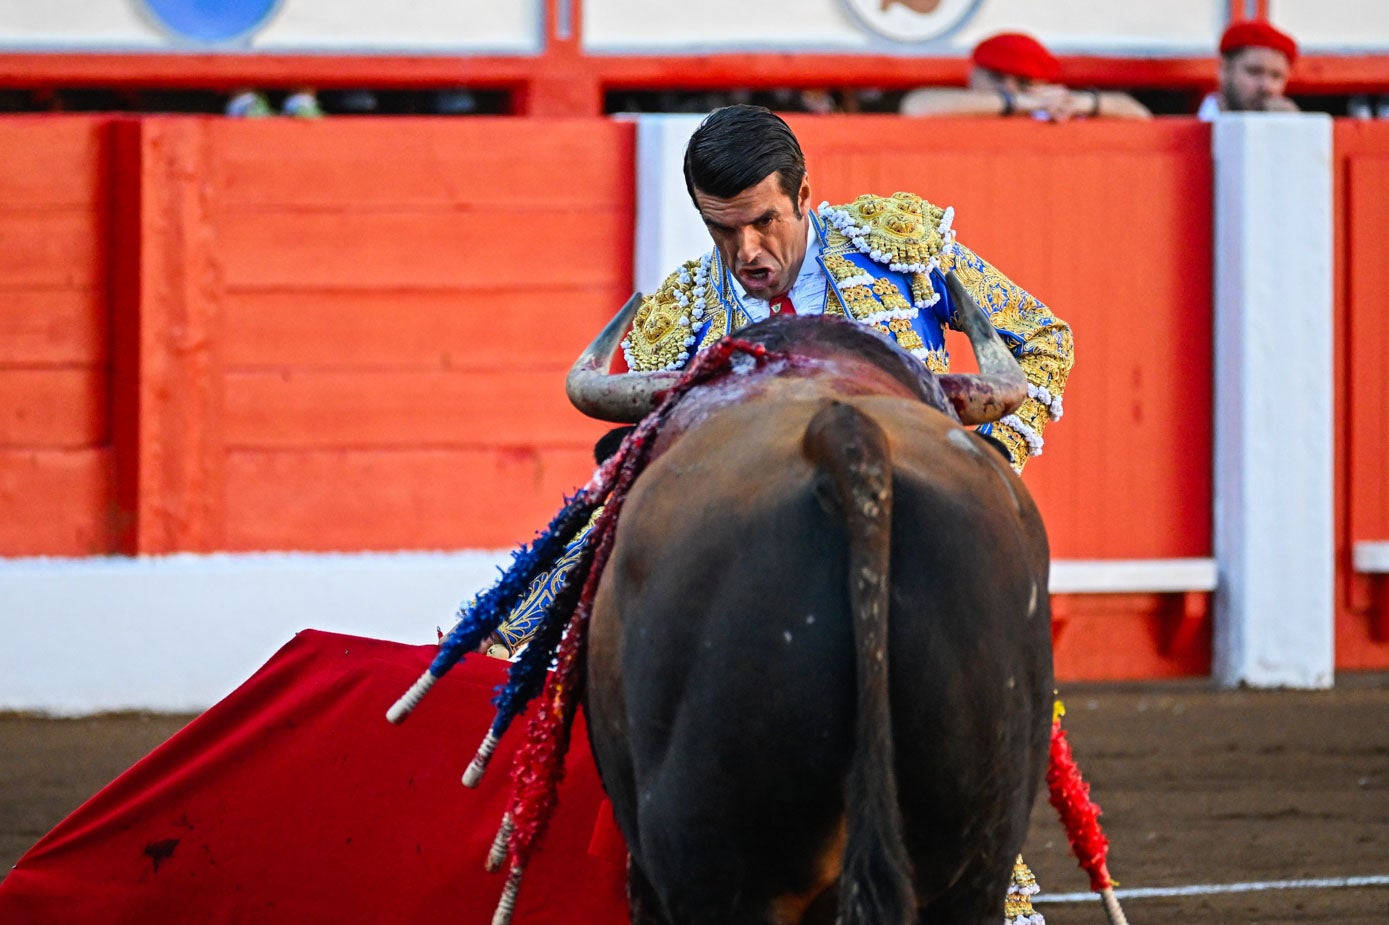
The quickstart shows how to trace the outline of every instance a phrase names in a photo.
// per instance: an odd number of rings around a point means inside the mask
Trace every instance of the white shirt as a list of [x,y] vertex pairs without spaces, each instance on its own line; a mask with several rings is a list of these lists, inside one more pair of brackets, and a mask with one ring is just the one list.
[[[822,313],[826,299],[827,279],[817,259],[822,248],[812,222],[807,219],[807,247],[798,275],[787,294],[797,315],[817,315]],[[769,302],[747,294],[736,275],[730,275],[741,304],[754,322],[764,320],[772,315]]]
[[1220,102],[1220,97],[1218,93],[1211,92],[1207,94],[1202,100],[1195,117],[1202,121],[1212,121],[1221,115],[1223,111]]

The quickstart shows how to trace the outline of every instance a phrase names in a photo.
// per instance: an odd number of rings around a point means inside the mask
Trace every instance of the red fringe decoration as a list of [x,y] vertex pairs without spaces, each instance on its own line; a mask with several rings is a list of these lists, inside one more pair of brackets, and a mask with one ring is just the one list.
[[1047,779],[1051,803],[1060,814],[1073,853],[1081,866],[1089,875],[1091,889],[1097,893],[1115,885],[1107,870],[1106,859],[1109,843],[1099,826],[1100,807],[1089,799],[1089,784],[1083,780],[1058,717],[1053,723]]
[[[663,398],[660,406],[640,424],[622,448],[620,466],[604,507],[588,539],[594,546],[594,555],[578,602],[569,619],[555,656],[556,666],[547,681],[538,709],[527,727],[527,739],[514,761],[512,797],[508,811],[515,825],[506,848],[512,872],[522,871],[543,835],[556,808],[573,721],[585,682],[585,654],[588,624],[597,587],[614,543],[616,522],[628,492],[645,465],[661,424],[683,395],[696,385],[726,373],[733,352],[747,353],[760,363],[770,356],[763,345],[727,338],[700,354],[685,376]],[[612,469],[604,465],[604,476],[610,475]]]
[[512,869],[524,869],[534,846],[544,834],[557,803],[559,786],[564,774],[564,760],[568,749],[573,719],[582,696],[586,635],[595,592],[615,536],[613,525],[627,486],[623,485],[610,499],[593,532],[594,539],[599,545],[579,602],[570,618],[556,655],[556,667],[549,677],[538,711],[529,724],[527,741],[515,760],[510,811],[515,827],[507,846]]

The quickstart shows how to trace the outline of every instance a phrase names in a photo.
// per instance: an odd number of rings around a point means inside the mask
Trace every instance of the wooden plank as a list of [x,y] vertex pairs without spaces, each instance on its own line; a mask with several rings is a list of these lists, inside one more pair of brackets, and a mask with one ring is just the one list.
[[[108,132],[109,186],[106,255],[109,271],[106,313],[109,318],[111,440],[115,462],[116,489],[113,505],[120,528],[116,543],[121,554],[138,554],[141,505],[141,443],[144,438],[141,411],[141,330],[144,265],[143,160],[142,120],[126,119],[113,123]],[[155,245],[149,252],[157,255],[161,248]]]
[[78,367],[74,368],[0,369],[0,446],[36,448],[77,448],[109,443],[108,428],[107,374],[103,367]]
[[482,211],[427,212],[381,211],[227,213],[216,228],[217,254],[228,289],[388,289],[401,290],[527,287],[548,281],[583,287],[625,287],[630,277],[630,213],[618,207],[588,211],[551,209],[541,200],[504,216]]
[[[1209,195],[1209,171],[1176,172],[1163,167],[1109,159],[1081,159],[1077,174],[1096,182],[1091,197],[1067,182],[1048,205],[1066,213],[1068,225],[1081,229],[1053,252],[1049,266],[1041,268],[1050,306],[1073,325],[1077,360],[1066,394],[1066,417],[1050,429],[1046,455],[1028,468],[1027,477],[1047,517],[1055,554],[1132,558],[1210,555],[1211,545],[1211,374],[1209,209],[1171,205],[1200,202]],[[1133,187],[1149,190],[1155,203],[1122,204]]]
[[1029,465],[1025,476],[1046,517],[1055,555],[1071,558],[1157,558],[1209,556],[1211,492],[1210,167],[1208,126],[1185,124],[1053,126],[911,121],[879,133],[847,120],[809,120],[807,145],[815,200],[844,201],[866,191],[911,190],[956,210],[954,225],[960,240],[1036,296],[1071,325],[1076,341],[1076,364],[1067,387],[1064,419],[1049,426],[1044,455]]
[[89,290],[97,288],[102,282],[103,266],[100,256],[103,217],[92,209],[63,206],[52,209],[0,209],[0,290],[45,288]]
[[225,439],[231,447],[326,448],[438,446],[451,447],[580,447],[589,445],[605,429],[570,407],[564,393],[565,366],[543,371],[517,370],[400,372],[392,371],[292,371],[234,372],[225,379]]
[[571,494],[591,476],[592,456],[583,449],[417,449],[314,452],[231,452],[226,463],[228,499],[225,550],[361,550],[507,548],[533,539]]
[[447,370],[515,368],[552,369],[568,366],[626,298],[616,290],[559,287],[547,290],[507,289],[407,292],[365,290],[308,292],[240,291],[228,295],[224,304],[222,335],[230,368],[405,368]]
[[1167,646],[1164,642],[1172,636],[1172,621],[1182,618],[1172,610],[1182,599],[1169,600],[1169,595],[1130,594],[1126,595],[1055,595],[1052,599],[1055,673],[1058,682],[1145,680],[1209,675],[1211,665],[1210,618],[1202,618],[1194,629],[1185,628],[1181,645]]
[[66,116],[45,114],[28,116],[8,115],[0,119],[0,181],[0,212],[20,209],[64,207],[81,211],[96,208],[102,165],[100,132],[108,117],[88,116]]
[[75,289],[53,290],[23,289],[4,292],[0,297],[0,366],[19,364],[34,365],[86,364],[99,365],[106,362],[108,355],[108,323],[103,291],[96,289]]
[[1389,594],[1383,576],[1346,573],[1363,564],[1362,552],[1371,543],[1389,540],[1389,490],[1384,483],[1389,464],[1389,438],[1385,433],[1384,415],[1389,411],[1389,374],[1383,365],[1389,361],[1389,325],[1384,321],[1382,307],[1389,294],[1389,274],[1383,266],[1383,232],[1389,217],[1383,198],[1389,193],[1389,123],[1339,119],[1335,127],[1338,251],[1338,472],[1337,499],[1339,564],[1335,649],[1337,670],[1384,670],[1389,667],[1389,635],[1385,631]]
[[1378,153],[1355,156],[1348,161],[1349,299],[1347,328],[1350,433],[1348,449],[1351,540],[1389,540],[1389,424],[1389,324],[1383,307],[1389,303],[1389,268],[1383,259],[1385,229],[1389,227],[1389,143]]
[[114,484],[113,461],[109,447],[66,450],[0,449],[0,509],[6,513],[0,519],[0,556],[70,556],[107,554],[115,551],[116,524],[112,523]]
[[209,154],[207,120],[173,119],[144,122],[138,144],[141,173],[141,247],[138,317],[122,317],[122,325],[138,324],[138,381],[122,384],[134,388],[139,429],[134,472],[138,510],[133,552],[148,554],[221,549],[224,504],[222,415],[223,369],[218,324],[222,287],[204,175]]
[[[857,115],[852,118],[828,118],[798,114],[785,115],[801,143],[812,168],[822,159],[834,159],[845,153],[859,152],[876,147],[922,153],[973,152],[984,157],[997,154],[1015,158],[1036,155],[1076,154],[1089,152],[1172,153],[1209,145],[1210,126],[1193,119],[1161,120],[1139,123],[1116,120],[1078,121],[1060,125],[1022,120],[905,118],[892,114]],[[922,186],[922,181],[946,180],[928,173],[918,173],[906,189]]]
[[510,226],[513,213],[543,208],[578,210],[602,208],[617,200],[630,207],[634,152],[634,126],[607,119],[544,120],[486,116],[454,120],[422,118],[336,119],[308,122],[287,120],[227,121],[215,125],[213,139],[217,154],[213,167],[226,209],[278,210],[283,207],[360,210],[414,208],[477,209]]
[[[0,79],[13,86],[66,86],[223,88],[241,86],[290,87],[469,87],[509,90],[519,97],[542,95],[547,99],[532,101],[532,107],[598,116],[600,101],[567,91],[566,84],[648,89],[818,87],[851,85],[903,90],[920,86],[961,84],[968,64],[959,56],[881,52],[768,54],[762,51],[710,54],[691,49],[671,54],[595,54],[575,56],[570,42],[555,42],[545,55],[499,54],[284,54],[259,50],[254,54],[189,53],[185,50],[162,52],[9,52],[0,54]],[[1201,49],[1193,56],[1061,55],[1061,68],[1073,85],[1118,88],[1180,89],[1195,96],[1215,85],[1217,64],[1210,50]],[[1382,54],[1303,54],[1289,87],[1296,94],[1338,95],[1385,90],[1389,56]]]

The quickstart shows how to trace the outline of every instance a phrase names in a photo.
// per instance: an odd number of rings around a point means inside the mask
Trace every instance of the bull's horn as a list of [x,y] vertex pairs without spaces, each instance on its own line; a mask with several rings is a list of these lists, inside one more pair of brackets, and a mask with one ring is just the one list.
[[566,392],[571,403],[584,414],[602,420],[621,423],[637,423],[654,408],[656,393],[675,384],[681,374],[667,371],[608,374],[607,369],[614,349],[623,335],[629,330],[642,298],[641,293],[636,291],[576,360],[566,378]]
[[979,374],[944,374],[938,377],[941,386],[963,424],[974,425],[998,420],[1017,409],[1028,397],[1027,381],[1020,365],[1004,344],[985,314],[952,270],[945,279],[955,307],[952,323],[969,337],[980,370]]

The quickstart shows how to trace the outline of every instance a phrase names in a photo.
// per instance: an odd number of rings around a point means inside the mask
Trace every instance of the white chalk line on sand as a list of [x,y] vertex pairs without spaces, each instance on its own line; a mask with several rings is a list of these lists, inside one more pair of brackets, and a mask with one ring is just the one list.
[[[1389,875],[1371,875],[1348,877],[1301,879],[1223,884],[1212,884],[1169,887],[1116,889],[1114,894],[1120,899],[1158,898],[1295,889],[1315,889],[1389,886]],[[1044,893],[1037,894],[1032,900],[1034,904],[1053,903],[1069,903],[1100,900],[1100,895],[1092,892],[1048,895]]]

